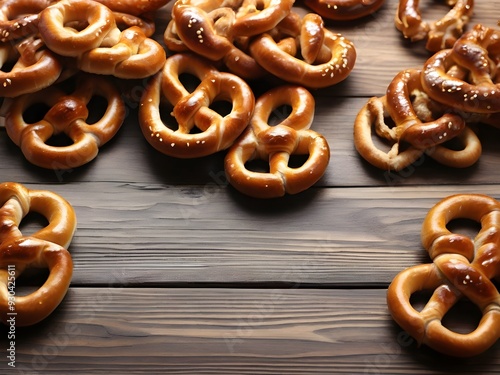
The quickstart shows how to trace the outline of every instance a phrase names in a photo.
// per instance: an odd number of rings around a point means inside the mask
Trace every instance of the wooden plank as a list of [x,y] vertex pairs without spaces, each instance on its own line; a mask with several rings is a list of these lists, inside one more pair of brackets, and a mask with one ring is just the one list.
[[92,182],[66,185],[37,185],[37,188],[47,188],[59,193],[71,202],[77,212],[78,228],[70,248],[75,266],[73,285],[108,285],[120,274],[129,286],[198,283],[282,283],[294,285],[321,284],[332,286],[386,286],[398,272],[407,267],[429,261],[427,254],[420,244],[420,231],[423,220],[430,207],[446,196],[456,193],[481,193],[498,197],[499,185],[471,186],[429,186],[385,188],[313,189],[303,195],[272,201],[243,198],[228,189],[214,185],[202,187],[177,187],[134,183],[118,184]]
[[[26,161],[20,150],[9,139],[4,129],[0,129],[0,157],[2,161],[1,179],[26,183],[76,183],[93,181],[98,182],[132,182],[152,184],[189,185],[226,184],[223,161],[225,155],[224,151],[214,155],[196,159],[179,159],[166,156],[153,149],[144,138],[137,123],[137,114],[133,111],[116,137],[103,147],[95,160],[84,166],[67,170],[46,170],[32,165]],[[332,98],[318,97],[316,101],[316,113],[312,128],[325,136],[331,148],[331,158],[326,173],[316,186],[325,187],[374,186],[384,186],[389,187],[422,184],[477,184],[500,183],[500,170],[496,167],[499,156],[497,144],[500,137],[500,130],[489,126],[478,126],[478,133],[483,146],[483,152],[479,161],[469,168],[461,169],[445,167],[433,161],[429,156],[425,155],[412,166],[406,168],[399,172],[389,172],[373,167],[363,160],[354,147],[353,136],[353,126],[357,113],[366,102],[366,98]]]
[[[48,319],[38,326],[27,329],[18,328],[16,332],[16,371],[21,374],[144,374],[371,374],[437,374],[441,371],[457,374],[481,374],[494,373],[500,364],[500,347],[498,343],[483,355],[465,360],[457,360],[440,355],[426,347],[417,348],[415,341],[396,325],[388,313],[385,300],[385,290],[243,289],[177,289],[123,288],[119,286],[107,288],[71,288],[62,304]],[[0,368],[5,368],[7,359],[4,354],[0,359]]]

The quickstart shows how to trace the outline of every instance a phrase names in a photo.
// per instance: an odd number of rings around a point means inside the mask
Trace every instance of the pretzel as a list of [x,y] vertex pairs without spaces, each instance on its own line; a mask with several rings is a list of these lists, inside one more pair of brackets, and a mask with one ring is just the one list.
[[305,0],[304,4],[322,17],[328,19],[340,21],[349,21],[365,17],[375,12],[384,4],[385,0]]
[[[475,194],[458,194],[446,198],[437,203],[429,212],[424,221],[422,228],[422,242],[434,263],[414,266],[399,273],[389,286],[387,300],[390,312],[397,323],[419,342],[447,355],[468,357],[480,354],[493,345],[500,336],[500,294],[491,279],[500,277],[499,251],[500,241],[500,203],[491,197]],[[443,326],[442,319],[455,303],[465,297],[478,307],[482,313],[482,318],[475,330],[466,334],[455,332]],[[481,224],[481,229],[473,240],[464,235],[452,233],[447,229],[447,224],[454,219],[470,219]],[[409,300],[412,294],[424,290],[432,290],[433,294],[424,308],[420,311],[415,310]]]
[[148,77],[156,73],[161,69],[165,62],[166,56],[164,49],[155,40],[148,38],[139,26],[134,26],[124,30],[121,34],[118,42],[111,47],[99,47],[83,53],[78,58],[78,67],[85,72],[99,74],[112,75],[119,78],[128,79],[136,79]]
[[13,44],[7,43],[0,45],[0,69],[6,65],[12,65],[12,67],[6,71],[0,70],[0,97],[15,97],[24,94],[38,91],[53,84],[59,77],[63,69],[61,62],[52,52],[46,49],[42,41],[33,37],[29,37]]
[[[286,194],[297,194],[311,187],[323,176],[329,162],[330,152],[328,143],[322,135],[310,129],[314,114],[314,98],[304,87],[288,85],[272,89],[264,94],[257,100],[253,117],[249,126],[229,150],[225,158],[225,170],[229,183],[237,190],[247,195],[258,198],[273,198],[280,197]],[[270,127],[269,122],[274,111],[283,105],[292,107],[291,113],[276,125]],[[259,172],[250,170],[246,167],[246,163],[255,159],[261,159],[269,162],[269,172]],[[293,168],[288,165],[291,155],[308,155],[307,159],[301,166]]]
[[[116,44],[122,31],[117,28],[115,19],[111,10],[105,6],[95,1],[77,0],[61,0],[43,10],[39,16],[39,22],[38,26],[41,37],[49,48],[53,51],[63,56],[77,57],[90,50],[103,46],[111,46]],[[78,29],[84,27],[81,31]]]
[[465,25],[469,22],[473,12],[474,4],[474,0],[446,0],[447,4],[452,8],[448,13],[439,20],[431,23],[422,20],[419,4],[419,0],[399,0],[398,7],[395,17],[395,25],[398,30],[402,32],[403,36],[414,42],[427,39],[426,48],[430,51],[435,52],[445,48],[451,48],[456,40],[463,34]]
[[[107,142],[117,133],[125,118],[125,106],[119,92],[110,81],[103,77],[88,75],[82,73],[76,77],[76,88],[72,93],[67,93],[58,87],[52,86],[34,94],[21,96],[12,101],[6,118],[5,127],[10,138],[22,151],[27,160],[40,167],[50,169],[68,169],[84,165],[92,160],[97,156],[99,148]],[[89,111],[88,104],[93,97],[103,97],[107,102],[107,106],[101,118],[92,123],[88,123]],[[25,112],[34,104],[43,104],[49,108],[43,118],[32,123],[27,123],[24,118]],[[47,144],[51,137],[64,134],[71,140],[73,144],[60,146]]]
[[53,0],[24,0],[20,1],[16,0],[4,0],[0,6],[0,42],[4,42],[11,41],[36,34],[38,30],[38,17],[40,12],[55,1]]
[[94,0],[104,5],[110,9],[115,12],[125,13],[136,16],[143,15],[147,13],[151,13],[158,10],[170,2],[170,0],[107,0]]
[[[314,89],[328,87],[338,83],[345,79],[351,73],[356,57],[356,52],[353,44],[348,40],[339,34],[333,33],[324,27],[322,18],[318,15],[310,13],[304,16],[300,30],[300,35],[294,36],[286,36],[285,38],[276,40],[270,33],[264,33],[256,37],[249,46],[250,55],[266,70],[277,77],[291,83]],[[288,41],[300,44],[295,48],[283,47],[280,43]],[[307,60],[301,59],[299,54],[309,56]],[[308,53],[311,49],[317,51],[317,55]],[[314,34],[314,38],[310,37]]]
[[[0,309],[4,324],[14,317],[16,326],[26,326],[35,324],[48,317],[60,303],[64,297],[70,284],[73,266],[70,254],[66,249],[69,245],[76,229],[76,218],[73,208],[64,198],[52,192],[43,190],[31,190],[20,184],[11,182],[0,183]],[[28,268],[48,268],[50,272],[49,276],[43,285],[37,290],[28,295],[22,296],[15,295],[15,279]],[[29,236],[24,236],[19,229],[19,225],[25,216],[31,212],[35,212],[40,214],[48,220],[48,225]]]
[[[254,95],[249,86],[240,78],[232,74],[218,71],[203,58],[188,53],[179,53],[168,58],[162,70],[154,76],[148,85],[141,100],[139,115],[139,124],[146,139],[153,147],[164,154],[180,158],[194,158],[209,155],[228,148],[242,132],[248,124],[254,108]],[[173,106],[172,115],[178,127],[174,130],[164,123],[160,115],[160,103],[164,99]],[[213,102],[219,100],[230,102],[232,106],[229,114],[222,116],[209,107]],[[181,82],[179,77],[183,74],[188,74],[196,77],[201,83],[190,93]],[[199,132],[192,132],[198,128]]]
[[[465,121],[460,115],[447,112],[430,101],[423,91],[420,80],[421,70],[417,69],[408,69],[398,73],[393,79],[388,87],[386,95],[381,98],[371,98],[360,111],[356,117],[354,127],[354,142],[357,150],[363,158],[373,165],[381,169],[398,171],[417,161],[425,153],[446,165],[457,167],[468,167],[477,161],[481,153],[481,144],[475,135],[469,131],[459,140],[465,145],[462,150],[454,151],[443,146],[444,143],[460,135],[466,127]],[[390,144],[390,150],[386,152],[377,147],[372,138],[372,131],[374,127],[378,137]],[[436,118],[434,111],[443,113],[440,117]],[[396,125],[391,128],[391,121]]]
[[[422,77],[422,84],[429,96],[438,101],[461,111],[486,114],[500,112],[500,87],[496,80],[498,58],[500,51],[500,32],[477,24],[473,29],[463,35],[455,44],[453,48],[440,51],[431,56],[424,65],[424,73]],[[453,74],[458,68],[466,71],[465,77]]]

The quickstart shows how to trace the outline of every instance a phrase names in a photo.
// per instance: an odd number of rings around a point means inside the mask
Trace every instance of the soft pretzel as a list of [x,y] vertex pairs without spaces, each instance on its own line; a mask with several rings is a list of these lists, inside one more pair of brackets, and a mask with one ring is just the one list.
[[[41,37],[49,48],[53,51],[63,56],[77,57],[89,50],[102,46],[111,46],[116,44],[119,38],[121,32],[117,27],[113,12],[107,7],[95,1],[77,0],[61,0],[43,10],[39,16],[39,22],[38,26]],[[81,31],[71,26],[84,27]]]
[[[500,83],[497,83],[497,66],[500,49],[500,32],[477,24],[473,29],[464,34],[455,44],[452,49],[443,50],[436,53],[428,59],[424,65],[424,73],[422,77],[422,85],[430,97],[439,102],[443,103],[461,111],[486,114],[500,112]],[[467,71],[466,76],[453,74],[457,69]]]
[[[334,85],[345,79],[353,69],[356,57],[356,50],[351,42],[339,34],[333,33],[324,27],[322,18],[318,15],[310,13],[304,16],[300,30],[300,35],[282,35],[283,39],[276,40],[271,33],[264,33],[256,37],[251,43],[249,49],[251,56],[265,69],[272,74],[290,83],[301,85],[308,88],[322,88]],[[310,57],[307,61],[301,58],[302,54]],[[310,50],[315,50],[317,54],[309,54]],[[299,44],[294,46],[295,42]]]
[[[52,192],[43,190],[31,190],[20,184],[11,182],[0,183],[0,310],[2,314],[2,320],[6,325],[8,320],[14,318],[17,326],[25,326],[37,323],[49,316],[60,303],[64,297],[70,284],[73,267],[70,254],[66,249],[70,244],[76,228],[76,218],[73,208],[64,198]],[[50,272],[49,276],[43,285],[37,290],[28,295],[22,296],[15,295],[15,279],[28,268],[48,268]],[[39,213],[47,219],[48,225],[29,236],[24,236],[18,228],[22,220],[29,212]]]
[[305,0],[305,5],[324,18],[339,21],[349,21],[365,17],[375,12],[384,4],[385,0]]
[[[467,128],[464,118],[458,114],[451,113],[430,100],[423,91],[420,79],[422,72],[418,69],[408,69],[398,73],[393,79],[388,87],[386,95],[381,98],[371,98],[360,111],[356,118],[354,126],[354,145],[362,157],[373,165],[381,169],[398,171],[417,161],[425,153],[446,165],[454,167],[468,167],[477,161],[481,153],[481,145],[474,133]],[[445,147],[444,143],[461,135],[467,129],[467,134],[458,139],[464,146],[459,150],[452,150]],[[374,127],[378,137],[389,144],[391,148],[387,152],[376,146],[371,136]],[[435,113],[443,113],[438,118]],[[394,122],[394,126],[389,125]]]
[[[491,197],[474,194],[461,194],[448,197],[437,203],[429,212],[424,221],[422,228],[422,243],[433,260],[433,264],[425,264],[411,267],[399,273],[389,286],[387,297],[389,310],[396,322],[419,342],[447,355],[462,357],[469,357],[482,353],[495,343],[500,336],[500,294],[491,280],[500,276],[500,203]],[[482,313],[482,318],[475,330],[465,334],[455,332],[445,327],[441,322],[444,316],[459,299],[466,298],[477,306]],[[454,219],[470,219],[481,224],[481,228],[473,240],[464,235],[452,233],[447,229],[447,224]],[[410,304],[410,298],[414,293],[425,290],[434,291],[431,297],[422,311],[418,311]]]
[[[24,95],[19,97],[12,101],[6,119],[5,127],[9,136],[16,145],[20,147],[27,160],[40,167],[50,169],[69,169],[83,165],[91,161],[97,156],[99,148],[107,142],[117,133],[125,118],[125,106],[119,91],[115,87],[108,78],[88,75],[82,73],[76,77],[76,89],[71,93],[67,93],[58,87],[52,86],[34,94]],[[107,107],[102,117],[95,122],[88,124],[89,111],[88,104],[93,97],[103,97],[107,102]],[[41,103],[45,104],[49,109],[41,120],[31,123],[26,123],[24,113],[33,105]],[[59,134],[64,134],[74,143],[61,146],[47,144],[48,139]]]
[[78,67],[85,72],[99,74],[112,75],[119,78],[128,79],[134,79],[145,78],[153,75],[161,69],[165,62],[166,54],[162,46],[152,39],[147,37],[139,26],[134,26],[123,30],[117,43],[110,47],[99,47],[83,53],[78,58]]
[[125,13],[136,16],[143,15],[147,13],[155,12],[164,6],[169,3],[170,0],[94,0],[109,8],[115,12]]
[[427,39],[426,48],[430,51],[436,52],[443,49],[452,47],[456,40],[461,36],[464,31],[464,26],[469,22],[473,12],[474,4],[474,0],[447,0],[447,4],[453,8],[444,16],[435,22],[429,23],[423,20],[419,8],[419,0],[399,0],[398,7],[395,17],[395,26],[404,36],[412,41],[418,41]]
[[[7,43],[0,45],[0,97],[15,97],[26,93],[30,93],[38,91],[53,84],[60,76],[63,69],[61,62],[51,51],[47,50],[41,40],[34,37],[29,37],[16,42],[14,45]],[[1,70],[2,67],[11,63],[13,67],[5,71]]]
[[[314,114],[314,98],[306,89],[298,86],[285,86],[272,89],[264,94],[257,100],[254,113],[250,125],[229,150],[225,159],[225,170],[229,182],[235,189],[249,196],[260,198],[273,198],[280,197],[286,194],[296,194],[309,188],[317,182],[323,175],[329,162],[330,152],[328,143],[322,135],[310,129]],[[291,106],[291,113],[276,125],[269,125],[273,111],[282,106]],[[255,159],[261,159],[269,162],[269,172],[258,172],[247,169],[246,163]],[[291,155],[308,155],[307,159],[300,167],[292,167],[288,166]]]
[[[219,72],[206,60],[189,53],[179,53],[168,58],[163,69],[152,78],[146,89],[142,98],[139,113],[139,122],[144,136],[153,147],[164,154],[181,158],[193,158],[209,155],[228,148],[242,132],[248,124],[254,108],[254,95],[249,86],[240,78],[230,73]],[[160,114],[160,103],[165,99],[173,107],[172,115],[176,123],[176,129],[165,124]],[[224,116],[211,109],[209,105],[218,100],[226,101],[231,103],[231,112]],[[195,76],[201,83],[190,93],[179,79],[184,74]],[[194,133],[195,128],[200,131]]]
[[0,42],[12,41],[27,36],[36,34],[38,30],[38,25],[39,13],[56,0],[4,0],[0,6]]

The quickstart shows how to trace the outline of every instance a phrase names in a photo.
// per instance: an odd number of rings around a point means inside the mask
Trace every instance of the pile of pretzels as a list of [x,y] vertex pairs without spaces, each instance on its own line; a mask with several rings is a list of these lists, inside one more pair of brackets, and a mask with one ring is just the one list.
[[354,144],[360,155],[371,164],[381,169],[396,171],[406,168],[425,154],[443,165],[458,168],[469,167],[479,160],[482,150],[480,140],[472,129],[473,124],[479,129],[483,126],[498,126],[500,113],[500,93],[498,65],[500,61],[500,30],[477,24],[457,39],[451,48],[446,48],[434,53],[424,64],[422,68],[407,69],[397,74],[389,85],[384,96],[370,98],[356,116],[354,127]]
[[[151,37],[155,30],[153,12],[166,4],[169,0],[140,1],[28,0],[19,1],[7,0],[0,4],[0,68],[6,68],[0,70],[0,97],[4,98],[1,112],[8,136],[20,148],[28,161],[40,167],[54,170],[69,169],[81,166],[91,161],[97,156],[99,148],[110,140],[119,130],[125,118],[126,112],[124,99],[116,84],[116,79],[129,80],[147,78],[161,69],[166,57],[165,49]],[[97,98],[103,98],[107,104],[102,115],[96,122],[94,113],[101,110],[90,104]],[[38,108],[39,116],[33,114],[32,108]]]

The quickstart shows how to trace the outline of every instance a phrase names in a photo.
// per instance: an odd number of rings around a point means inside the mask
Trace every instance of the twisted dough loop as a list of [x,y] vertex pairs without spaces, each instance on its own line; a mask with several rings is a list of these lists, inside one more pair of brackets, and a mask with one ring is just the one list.
[[[73,267],[70,254],[66,249],[70,243],[76,228],[76,217],[73,209],[69,203],[60,196],[49,191],[37,190],[31,190],[17,183],[7,182],[0,184],[0,308],[2,314],[2,320],[5,324],[10,316],[6,314],[12,311],[11,306],[15,306],[16,318],[16,325],[23,326],[35,324],[46,318],[60,304],[66,293],[71,280]],[[50,272],[49,276],[45,282],[39,289],[26,296],[15,296],[14,305],[10,305],[9,301],[12,297],[9,292],[14,286],[9,283],[9,266],[14,266],[16,278],[28,268],[48,268]],[[26,238],[18,228],[22,220],[29,212],[36,212],[44,216],[48,221],[48,225]]]
[[12,68],[6,71],[0,70],[0,97],[16,97],[21,95],[38,91],[51,85],[59,78],[63,69],[60,61],[53,53],[45,48],[42,41],[33,37],[28,37],[20,41],[13,45],[6,43],[0,46],[0,68],[9,63],[13,64]]
[[395,17],[395,26],[404,36],[412,41],[419,41],[427,38],[426,48],[430,51],[436,52],[442,49],[452,47],[456,40],[461,36],[464,31],[464,26],[469,22],[473,12],[474,4],[474,0],[447,0],[447,4],[453,8],[444,16],[440,20],[430,23],[423,21],[419,7],[419,0],[399,0],[398,7]]
[[[424,73],[422,77],[422,85],[432,99],[462,111],[487,114],[500,112],[500,87],[496,77],[497,73],[497,65],[500,49],[500,32],[477,24],[473,29],[466,33],[454,44],[453,48],[440,51],[431,56],[424,65]],[[456,74],[457,70],[462,72]]]
[[[456,356],[473,356],[481,353],[493,345],[500,336],[500,295],[491,280],[500,276],[500,203],[489,196],[470,194],[461,194],[448,197],[436,204],[429,212],[424,221],[422,228],[422,243],[433,259],[433,263],[411,267],[397,275],[389,287],[387,298],[389,309],[396,322],[420,343],[425,344],[445,354]],[[442,318],[460,298],[467,298],[481,310],[483,316],[477,328],[472,332],[465,334],[456,333],[443,326]],[[451,233],[446,226],[449,222],[458,218],[474,220],[482,225],[474,240],[462,235]],[[420,312],[414,309],[410,302],[411,295],[422,290],[433,290],[432,298]]]
[[[323,176],[329,161],[330,153],[328,143],[323,136],[309,129],[314,116],[314,100],[312,96],[306,89],[296,86],[283,86],[270,90],[257,100],[254,113],[250,125],[229,150],[225,159],[225,169],[227,177],[231,185],[244,194],[259,198],[273,198],[282,196],[286,194],[294,194],[304,191],[314,184]],[[279,124],[272,126],[268,124],[272,116],[278,108],[285,105],[291,106],[292,110],[290,114],[281,120]],[[257,172],[249,170],[245,164],[253,159],[261,159],[269,162],[269,172]],[[308,159],[299,167],[293,168],[288,165],[291,155],[307,155]]]
[[[468,167],[477,161],[481,154],[481,145],[477,137],[466,125],[464,120],[459,114],[447,113],[444,109],[440,109],[442,116],[436,119],[434,114],[436,105],[430,101],[423,90],[421,83],[421,70],[415,69],[408,69],[397,74],[391,82],[384,97],[380,98],[371,98],[360,111],[356,118],[354,126],[354,145],[362,157],[373,165],[381,169],[398,171],[417,161],[425,153],[443,164],[454,167]],[[372,138],[373,128],[380,139],[389,143],[391,148],[387,152],[378,147]],[[443,143],[456,138],[463,144],[463,149],[453,150],[446,147]],[[389,126],[392,121],[396,126]]]
[[[181,158],[195,158],[209,155],[228,148],[247,126],[254,109],[254,95],[249,86],[240,78],[232,74],[218,71],[206,60],[188,53],[174,55],[168,58],[162,70],[150,81],[142,98],[139,113],[139,123],[144,136],[153,147],[164,154]],[[160,113],[160,103],[164,97],[173,108],[172,113],[178,128],[173,130],[163,122]],[[194,91],[189,92],[180,81],[180,75],[187,74],[195,76],[200,82]],[[222,115],[210,108],[211,104],[218,100],[231,103],[231,112],[226,115]],[[196,129],[200,132],[192,131]]]
[[[45,89],[32,95],[24,95],[17,98],[12,102],[5,124],[7,133],[14,143],[20,147],[27,160],[40,167],[50,169],[68,169],[83,165],[94,159],[97,155],[99,148],[107,142],[117,133],[125,118],[125,106],[119,92],[107,78],[82,74],[77,77],[76,90],[70,95],[54,86]],[[86,122],[89,116],[88,105],[92,98],[97,96],[104,98],[107,102],[107,108],[101,118],[90,124]],[[33,105],[41,102],[50,108],[42,119],[33,123],[27,123],[22,115]],[[72,145],[62,146],[53,146],[46,143],[51,137],[62,133],[66,134],[72,141]]]
[[36,34],[38,30],[39,13],[56,0],[5,0],[0,6],[0,42],[4,42],[11,41]]
[[[287,82],[314,89],[332,86],[344,80],[350,73],[354,66],[356,58],[356,50],[351,42],[339,34],[334,33],[325,28],[321,17],[310,12],[302,20],[302,24],[299,31],[300,35],[293,35],[264,33],[258,36],[250,43],[249,50],[251,55],[265,70]],[[306,55],[307,61],[303,60],[300,55]],[[311,50],[317,52],[311,54]],[[295,43],[300,44],[295,47]]]

